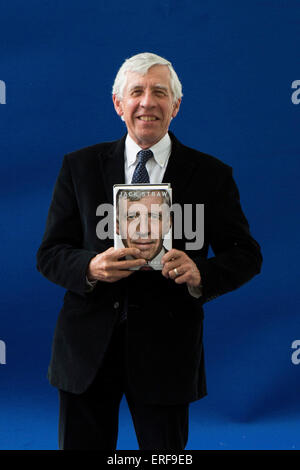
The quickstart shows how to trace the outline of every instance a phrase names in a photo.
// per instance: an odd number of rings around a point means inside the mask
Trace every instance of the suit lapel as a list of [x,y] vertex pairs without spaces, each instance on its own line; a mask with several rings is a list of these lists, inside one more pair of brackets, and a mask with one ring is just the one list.
[[126,135],[121,139],[112,143],[110,147],[107,151],[104,151],[99,154],[100,166],[101,174],[105,188],[106,193],[108,202],[112,204],[113,202],[113,185],[118,184],[124,184],[125,180],[124,165],[124,150]]
[[194,168],[195,163],[193,159],[189,159],[189,161],[184,161],[187,157],[187,150],[175,137],[171,132],[169,132],[172,142],[172,150],[164,176],[163,181],[165,183],[171,183],[172,190],[173,194],[173,203],[180,200],[184,200],[184,195],[187,189],[191,184],[193,180],[193,176]]

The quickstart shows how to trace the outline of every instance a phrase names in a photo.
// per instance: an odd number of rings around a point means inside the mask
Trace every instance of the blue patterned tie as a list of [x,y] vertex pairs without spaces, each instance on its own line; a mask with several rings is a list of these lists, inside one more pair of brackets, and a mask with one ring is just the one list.
[[142,150],[137,153],[138,161],[138,163],[134,171],[134,172],[131,183],[133,184],[140,183],[148,183],[150,182],[149,177],[149,175],[146,168],[146,164],[149,159],[153,156],[153,152],[150,150]]
[[[150,183],[149,175],[145,166],[148,160],[153,156],[153,152],[150,150],[142,150],[137,153],[138,163],[134,171],[131,183],[133,184],[142,183]],[[123,310],[121,313],[119,320],[119,324],[123,323],[127,320],[128,298],[126,297]],[[153,268],[149,267],[143,267],[142,270],[153,270]]]

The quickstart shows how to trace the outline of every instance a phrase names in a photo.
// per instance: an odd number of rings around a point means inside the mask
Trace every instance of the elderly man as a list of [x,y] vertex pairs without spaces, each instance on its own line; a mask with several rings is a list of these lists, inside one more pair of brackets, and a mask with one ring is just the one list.
[[[132,417],[140,449],[183,450],[187,444],[189,403],[206,396],[206,388],[202,339],[203,304],[244,284],[260,271],[262,259],[259,246],[250,234],[248,224],[240,206],[239,195],[230,167],[213,157],[182,145],[169,130],[170,121],[178,114],[182,96],[181,85],[171,63],[155,54],[143,53],[126,60],[117,74],[113,89],[113,101],[116,112],[126,124],[127,133],[121,140],[97,144],[66,155],[55,186],[44,237],[38,253],[38,268],[45,277],[67,289],[56,327],[49,373],[50,383],[59,389],[60,406],[59,444],[61,449],[91,449],[112,450],[116,448],[118,432],[118,412],[121,399],[125,393]],[[112,239],[101,240],[96,236],[97,208],[100,204],[112,203],[114,183],[171,183],[174,204],[205,205],[204,243],[200,250],[187,249],[185,234],[173,243],[174,248],[163,255],[163,271],[134,271],[129,268],[144,266],[146,262],[142,249],[131,246],[115,250]],[[209,245],[215,255],[208,259]]]

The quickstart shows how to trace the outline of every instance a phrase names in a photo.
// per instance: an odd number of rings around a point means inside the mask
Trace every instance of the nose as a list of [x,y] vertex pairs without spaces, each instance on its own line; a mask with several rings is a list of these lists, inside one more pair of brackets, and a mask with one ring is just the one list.
[[147,238],[149,234],[151,231],[151,226],[148,214],[144,214],[146,215],[141,215],[139,219],[139,223],[137,227],[137,232],[139,235],[139,236]]
[[147,109],[152,108],[155,106],[155,102],[153,94],[151,91],[151,90],[146,89],[143,94],[141,98],[140,104],[142,107]]

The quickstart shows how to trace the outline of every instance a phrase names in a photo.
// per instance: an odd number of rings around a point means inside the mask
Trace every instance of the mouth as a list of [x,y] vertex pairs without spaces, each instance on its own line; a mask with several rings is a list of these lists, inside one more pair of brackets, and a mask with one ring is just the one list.
[[146,250],[150,248],[153,244],[154,243],[150,241],[148,242],[138,241],[137,243],[135,240],[134,244],[137,248],[143,251],[144,250]]
[[147,242],[143,241],[134,241],[135,244],[142,245],[149,245],[153,244],[153,241],[145,241]]
[[153,116],[141,115],[143,116],[138,116],[138,119],[144,122],[151,122],[159,120],[157,117]]

